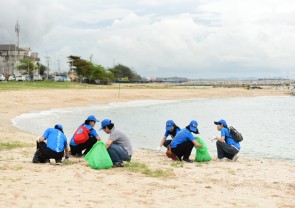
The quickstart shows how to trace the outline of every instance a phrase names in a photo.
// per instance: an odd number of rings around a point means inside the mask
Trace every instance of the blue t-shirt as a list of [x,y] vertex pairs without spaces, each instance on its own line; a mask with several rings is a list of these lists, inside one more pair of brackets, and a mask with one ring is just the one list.
[[[99,136],[95,129],[90,125],[83,124],[78,127],[78,128],[82,126],[83,125],[90,130],[89,136],[90,135],[91,135],[95,137]],[[70,145],[75,146],[79,145],[75,143],[74,139],[74,135],[73,135],[70,141]]]
[[240,144],[238,142],[234,141],[234,140],[231,135],[230,136],[229,129],[227,128],[222,128],[221,131],[221,136],[224,136],[225,137],[225,141],[227,144],[235,146],[236,148],[240,150]]
[[180,131],[176,136],[175,136],[170,145],[172,149],[173,148],[174,148],[178,147],[176,146],[187,141],[191,141],[195,140],[195,139],[192,133],[186,128],[185,128],[181,130]]
[[66,149],[68,145],[67,143],[67,139],[66,137],[60,130],[52,128],[48,128],[44,133],[43,136],[47,142],[47,147],[56,152],[60,152],[64,151],[65,147]]
[[168,137],[170,134],[173,139],[180,131],[180,129],[176,127],[173,128],[176,128],[176,134],[174,135],[171,134],[173,133],[168,130],[166,130],[164,136],[167,137]]

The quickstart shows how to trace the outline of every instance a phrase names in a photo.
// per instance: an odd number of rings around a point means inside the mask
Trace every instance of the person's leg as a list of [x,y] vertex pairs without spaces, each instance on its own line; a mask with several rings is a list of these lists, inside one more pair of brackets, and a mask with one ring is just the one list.
[[44,142],[39,142],[39,146],[38,144],[41,153],[41,157],[44,162],[47,162],[51,157],[49,150],[51,149],[47,148],[47,144]]
[[239,151],[234,147],[224,142],[217,141],[216,143],[217,147],[218,154],[218,158],[221,159],[225,157],[229,159],[231,159],[235,156],[234,155],[238,154]]
[[122,161],[126,161],[130,160],[130,158],[127,151],[122,147],[119,145],[115,144],[111,144],[108,148],[107,150],[110,156],[113,163],[114,164],[120,163],[121,164],[124,162]]
[[218,159],[223,159],[225,157],[223,149],[221,147],[221,142],[219,141],[216,142],[217,151],[217,155]]
[[81,153],[85,148],[85,150],[83,154],[84,155],[86,155],[97,141],[98,140],[94,137],[89,137],[89,139],[84,143],[80,144],[76,146],[77,153]]
[[188,141],[184,143],[185,147],[184,148],[185,150],[183,158],[185,160],[189,160],[189,158],[191,154],[192,148],[193,150],[194,144],[190,141]]
[[174,154],[175,154],[180,161],[182,161],[182,157],[183,157],[186,151],[186,146],[185,141],[184,143],[178,144],[176,148],[173,148],[171,149]]
[[170,140],[165,140],[165,143],[164,141],[163,146],[167,148],[168,144],[169,146],[172,140],[168,139]]
[[70,154],[74,156],[82,156],[82,151],[79,145],[76,146],[70,145]]

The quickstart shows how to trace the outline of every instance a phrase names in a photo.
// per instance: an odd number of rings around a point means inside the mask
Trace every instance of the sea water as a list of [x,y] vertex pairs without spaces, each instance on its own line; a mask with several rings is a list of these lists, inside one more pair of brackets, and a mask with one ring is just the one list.
[[[208,138],[211,138],[216,135],[220,135],[213,122],[220,119],[224,119],[242,133],[244,139],[241,143],[241,147],[240,156],[246,156],[290,160],[295,161],[295,97],[283,96],[276,96],[272,97],[255,97],[221,98],[193,99],[176,101],[168,100],[163,101],[159,100],[149,100],[111,103],[106,105],[90,106],[72,108],[54,109],[46,111],[26,113],[16,117],[12,121],[15,126],[36,135],[36,138],[43,134],[46,128],[51,127],[60,122],[64,127],[64,131],[69,141],[77,127],[84,122],[88,115],[94,114],[100,121],[105,118],[111,119],[115,126],[129,136],[135,148],[140,148],[155,149],[159,144],[165,132],[165,122],[171,118],[179,127],[183,128],[188,125],[191,120],[197,120],[199,124],[200,137],[208,144],[209,151],[212,155],[216,155],[216,149],[215,142],[211,142]],[[96,123],[95,128],[103,140],[107,140],[108,136],[103,131],[99,131],[100,127],[100,123]]]

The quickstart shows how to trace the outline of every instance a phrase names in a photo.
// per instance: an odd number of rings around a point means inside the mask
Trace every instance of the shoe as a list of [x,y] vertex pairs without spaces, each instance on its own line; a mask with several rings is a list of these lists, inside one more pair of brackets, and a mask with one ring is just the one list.
[[191,160],[187,158],[182,160],[185,162],[192,163],[193,163],[193,160]]
[[235,162],[238,158],[237,154],[233,156],[232,161],[233,162]]
[[115,167],[124,167],[123,163],[116,163],[112,166]]
[[55,159],[56,165],[61,165],[62,163],[61,159],[57,160],[58,159]]
[[172,156],[172,160],[177,161],[181,161],[181,160],[177,155],[173,154]]

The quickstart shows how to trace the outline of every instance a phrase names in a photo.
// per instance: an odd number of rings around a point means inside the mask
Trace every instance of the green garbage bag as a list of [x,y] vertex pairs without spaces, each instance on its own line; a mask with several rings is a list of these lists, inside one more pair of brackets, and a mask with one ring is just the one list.
[[97,141],[93,146],[90,151],[86,154],[85,159],[87,161],[91,168],[96,169],[107,169],[113,166],[112,160],[111,159],[106,149],[105,144],[101,141]]
[[202,148],[194,147],[196,148],[196,152],[195,161],[197,162],[201,162],[210,161],[212,159],[208,152],[208,151],[207,147],[205,143],[201,138],[197,137],[195,137],[195,139],[198,143],[202,145]]

